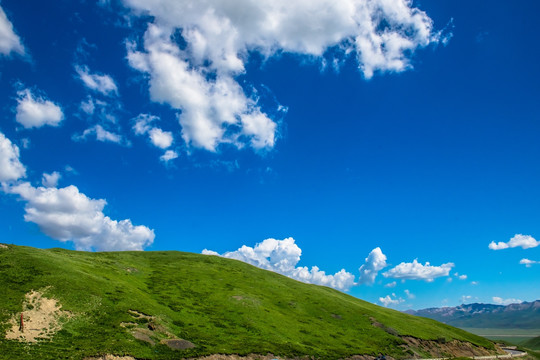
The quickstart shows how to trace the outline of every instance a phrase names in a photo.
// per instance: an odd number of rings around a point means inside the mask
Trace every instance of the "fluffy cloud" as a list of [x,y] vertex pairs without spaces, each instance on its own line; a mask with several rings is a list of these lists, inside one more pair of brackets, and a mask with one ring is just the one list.
[[393,288],[397,285],[396,281],[392,281],[394,282],[391,282],[387,284],[386,284],[383,286],[389,288]]
[[102,199],[92,199],[79,192],[78,188],[72,185],[64,188],[46,187],[33,187],[28,181],[12,186],[4,186],[4,191],[18,195],[27,202],[25,208],[25,221],[36,223],[42,232],[54,239],[62,241],[72,241],[78,250],[112,251],[117,250],[141,250],[152,243],[155,237],[154,231],[145,226],[134,226],[129,219],[119,221],[113,220],[104,215],[103,211],[106,201]]
[[522,259],[521,259],[519,263],[523,265],[524,265],[529,268],[530,267],[535,264],[540,264],[540,261],[536,261],[524,258]]
[[508,299],[504,299],[500,297],[493,297],[492,300],[493,300],[495,304],[501,305],[518,304],[523,302],[522,300],[510,298]]
[[[149,24],[142,44],[128,43],[128,61],[133,68],[148,75],[150,97],[154,101],[167,104],[181,111],[179,115],[183,138],[187,144],[213,151],[221,144],[228,143],[241,147],[247,144],[255,149],[273,148],[277,134],[277,123],[261,110],[257,96],[248,96],[235,78],[244,72],[251,53],[258,52],[267,58],[286,52],[322,61],[327,54],[343,59],[353,55],[365,77],[370,78],[376,72],[401,72],[411,67],[409,56],[417,49],[439,41],[440,34],[433,31],[432,20],[422,11],[413,7],[410,0],[347,0],[343,1],[319,0],[298,2],[283,0],[241,0],[231,4],[223,1],[123,0],[135,15],[152,15],[153,23]],[[183,47],[178,47],[178,36],[182,37]]]
[[173,141],[173,137],[172,133],[150,125],[150,124],[160,119],[156,116],[145,114],[141,114],[135,118],[135,123],[133,129],[136,135],[141,135],[148,134],[150,140],[153,145],[157,147],[162,149],[166,149],[172,145]]
[[183,1],[171,0],[123,0],[138,14],[149,14],[155,18],[155,23],[168,30],[181,29],[181,35],[187,43],[187,51],[191,63],[197,67],[209,62],[208,67],[222,73],[243,73],[249,51],[258,51],[267,57],[283,52],[319,57],[334,46],[346,54],[354,54],[364,75],[369,78],[376,71],[402,71],[411,66],[407,55],[417,49],[439,41],[439,34],[433,31],[432,20],[422,11],[413,7],[410,0],[348,0],[336,2],[331,0],[316,0],[304,2],[281,0],[241,0],[232,4],[216,0],[203,2],[188,0]]
[[407,289],[403,291],[405,292],[405,293],[409,299],[415,299],[416,296],[413,294]]
[[260,149],[274,146],[276,123],[262,113],[255,100],[246,96],[241,87],[231,76],[218,74],[214,79],[208,79],[204,71],[191,66],[178,46],[171,41],[170,35],[155,25],[150,25],[146,33],[144,43],[145,52],[136,51],[133,47],[129,49],[128,59],[131,66],[140,71],[150,74],[150,96],[153,101],[168,104],[174,108],[180,110],[179,121],[182,126],[182,137],[186,143],[212,151],[221,143],[231,143],[241,148],[246,137],[253,148]]
[[9,55],[12,51],[20,54],[24,54],[24,48],[21,43],[19,38],[14,31],[12,23],[10,22],[2,8],[0,6],[0,53],[4,55]]
[[0,182],[14,181],[25,176],[26,174],[26,169],[24,165],[20,162],[19,155],[19,148],[8,139],[4,134],[0,132]]
[[502,242],[495,243],[493,240],[489,245],[489,249],[496,250],[511,248],[520,247],[524,249],[532,248],[536,247],[540,245],[540,241],[536,241],[532,236],[528,235],[517,234],[506,243]]
[[429,282],[433,281],[436,277],[448,276],[450,271],[454,267],[454,263],[448,263],[437,266],[431,266],[429,262],[426,262],[424,266],[415,259],[412,263],[401,263],[392,269],[384,273],[383,276],[393,278],[415,280],[425,280]]
[[64,115],[60,107],[48,99],[38,96],[34,96],[30,90],[26,89],[18,92],[18,104],[16,110],[16,121],[26,128],[41,127],[45,125],[56,126],[64,119]]
[[75,69],[79,77],[86,87],[92,90],[107,96],[114,95],[118,95],[118,90],[115,82],[109,75],[93,73],[95,74],[91,74],[87,66],[76,66]]
[[328,275],[316,266],[312,266],[311,270],[306,267],[295,267],[300,260],[302,250],[295,243],[294,238],[287,238],[283,240],[278,240],[270,238],[251,247],[245,245],[235,251],[225,253],[221,255],[214,251],[205,249],[202,253],[209,255],[218,255],[227,258],[239,260],[267,270],[273,271],[303,282],[326,286],[335,288],[339,290],[347,290],[354,285],[354,276],[343,269],[333,275]]
[[381,270],[387,266],[386,260],[386,256],[381,251],[380,247],[376,247],[378,248],[373,249],[365,260],[365,264],[359,268],[360,274],[358,284],[373,284],[378,273]]
[[48,187],[57,187],[59,179],[61,178],[61,174],[60,173],[55,171],[56,172],[54,172],[50,174],[44,173],[42,178],[42,182],[43,186]]
[[396,297],[395,293],[392,293],[392,296],[388,295],[387,295],[384,297],[379,297],[379,302],[386,307],[393,305],[394,306],[398,305],[404,302],[404,299],[400,298],[396,298]]

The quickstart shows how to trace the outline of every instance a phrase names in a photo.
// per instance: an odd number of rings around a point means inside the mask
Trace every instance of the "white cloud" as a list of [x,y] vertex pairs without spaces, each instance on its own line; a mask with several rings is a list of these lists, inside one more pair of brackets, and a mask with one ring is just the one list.
[[276,123],[261,112],[254,99],[246,97],[240,85],[229,75],[218,75],[213,79],[207,79],[205,72],[200,69],[192,68],[177,45],[172,43],[170,36],[157,26],[151,24],[146,32],[144,44],[146,52],[138,52],[133,48],[129,48],[128,59],[133,68],[150,74],[150,96],[153,101],[168,104],[174,108],[180,110],[179,121],[182,126],[182,137],[187,144],[213,151],[222,143],[234,144],[239,147],[244,146],[244,136],[253,148],[260,149],[274,146]]
[[517,234],[510,239],[508,243],[502,242],[495,243],[493,240],[489,245],[489,249],[496,250],[511,248],[520,247],[524,249],[532,248],[536,247],[540,245],[540,241],[536,241],[532,236],[528,235]]
[[161,157],[160,155],[160,160],[166,163],[177,158],[179,156],[177,152],[172,150],[167,150]]
[[403,291],[405,292],[405,293],[409,299],[415,299],[416,296],[413,294],[407,289]]
[[113,133],[105,129],[99,124],[85,130],[81,135],[77,135],[73,136],[73,140],[85,140],[90,136],[95,135],[97,140],[103,142],[111,142],[115,143],[120,144],[126,143],[121,135]]
[[492,300],[493,300],[495,304],[501,305],[518,304],[523,302],[522,300],[510,298],[508,299],[504,299],[500,297],[493,297]]
[[171,132],[160,130],[162,129],[156,128],[152,128],[149,132],[149,136],[151,141],[153,145],[162,149],[165,149],[171,146],[173,141],[173,137]]
[[24,221],[36,223],[42,232],[54,239],[62,241],[72,241],[78,250],[112,251],[119,250],[141,250],[152,243],[155,237],[154,231],[145,226],[134,226],[129,219],[119,221],[113,220],[104,215],[103,211],[106,201],[102,199],[92,199],[79,192],[78,188],[72,185],[62,188],[48,187],[33,187],[28,181],[12,186],[4,186],[4,191],[18,195],[27,202],[25,208]]
[[[150,125],[152,122],[159,120],[159,117],[147,114],[139,114],[134,120],[133,130],[136,135],[143,135],[148,134],[150,140],[153,145],[157,147],[162,149],[166,149],[172,145],[174,139],[172,133],[168,131],[164,131],[161,129]],[[169,154],[175,153],[174,151],[170,151]]]
[[25,177],[26,173],[26,168],[20,161],[19,156],[20,158],[19,148],[8,139],[4,134],[0,132],[0,182],[14,181],[19,179]]
[[50,173],[52,174],[45,173],[43,174],[42,181],[43,186],[47,187],[48,188],[53,188],[57,187],[59,179],[61,178],[61,174],[60,173],[55,171],[56,172]]
[[0,6],[0,53],[4,55],[9,55],[12,51],[20,54],[24,54],[24,48],[20,41],[19,37],[17,35],[14,31],[12,23],[10,22],[2,8]]
[[354,275],[345,271],[344,269],[333,275],[328,275],[316,266],[312,266],[311,270],[306,267],[296,267],[301,257],[301,249],[295,244],[295,240],[290,237],[283,240],[278,240],[270,238],[263,241],[251,247],[245,245],[235,251],[225,253],[220,255],[213,251],[204,249],[202,253],[209,255],[218,255],[227,258],[239,260],[267,270],[273,271],[303,282],[332,287],[339,290],[347,290],[354,285]]
[[385,285],[383,286],[389,288],[393,288],[397,285],[396,281],[394,281],[389,283]]
[[399,305],[400,304],[404,302],[404,299],[400,298],[396,298],[396,296],[393,292],[392,295],[393,296],[387,295],[384,297],[379,297],[379,302],[386,307]]
[[29,89],[26,89],[18,92],[18,102],[16,116],[16,121],[26,128],[41,127],[45,125],[56,126],[64,119],[64,115],[60,106],[45,98],[38,96],[34,96]]
[[540,264],[540,261],[536,261],[524,258],[522,259],[521,259],[519,263],[523,265],[524,265],[529,268],[533,265],[536,264]]
[[448,263],[437,266],[431,266],[429,262],[426,262],[424,266],[415,259],[412,263],[401,263],[392,269],[384,273],[383,276],[392,278],[416,280],[425,280],[429,282],[433,281],[436,277],[448,276],[450,271],[454,267],[454,263]]
[[461,275],[455,275],[461,280],[465,280],[469,277],[467,275],[463,274]]
[[[154,101],[167,104],[181,111],[179,117],[184,141],[189,145],[213,151],[221,144],[233,144],[240,148],[247,144],[255,149],[266,149],[274,147],[278,125],[260,108],[257,96],[247,96],[236,77],[245,72],[250,53],[257,52],[268,58],[285,52],[324,62],[324,54],[341,58],[335,65],[352,56],[357,60],[358,66],[366,78],[372,77],[375,72],[401,72],[411,67],[410,56],[415,50],[439,41],[440,34],[433,31],[431,19],[422,11],[413,7],[410,0],[347,0],[343,1],[319,0],[297,2],[284,0],[241,0],[231,3],[221,1],[135,0],[123,0],[135,15],[151,15],[154,22],[148,25],[142,46],[132,43],[128,44],[128,61],[133,68],[148,75],[150,97]],[[187,45],[181,49],[171,38],[180,34]]]
[[479,284],[479,282],[477,281],[471,281],[471,285],[475,286]]
[[461,303],[464,304],[472,299],[472,296],[470,295],[463,295],[461,298]]
[[123,0],[138,14],[151,14],[159,25],[170,30],[180,29],[187,44],[186,52],[194,66],[201,66],[207,62],[209,68],[221,73],[240,73],[244,71],[249,51],[258,51],[267,57],[284,52],[320,58],[328,49],[336,47],[346,54],[355,55],[359,66],[366,77],[371,77],[375,71],[402,71],[410,67],[408,55],[415,50],[438,41],[439,34],[433,32],[432,20],[422,11],[411,6],[413,2],[406,0],[346,0],[337,2],[330,0],[315,0],[304,2],[281,0],[239,0],[233,4],[217,0],[204,2],[169,0]]
[[76,66],[75,69],[79,77],[86,87],[101,94],[109,96],[118,94],[117,86],[113,79],[108,75],[104,74],[90,73],[90,72],[87,66]]
[[358,282],[360,284],[373,284],[378,273],[381,270],[387,266],[386,262],[387,258],[382,252],[379,246],[378,248],[373,249],[365,260],[365,264],[360,267],[359,270],[360,274]]

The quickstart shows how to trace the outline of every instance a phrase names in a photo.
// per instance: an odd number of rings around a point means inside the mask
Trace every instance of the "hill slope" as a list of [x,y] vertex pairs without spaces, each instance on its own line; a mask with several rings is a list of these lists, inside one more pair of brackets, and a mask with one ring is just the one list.
[[462,305],[455,307],[432,308],[415,311],[408,311],[408,313],[419,316],[427,317],[453,326],[465,328],[485,328],[512,329],[516,328],[523,329],[538,329],[540,326],[540,300],[532,302],[525,302],[520,304],[500,305],[473,303],[475,304]]
[[539,336],[526,341],[520,344],[523,347],[534,350],[540,350],[540,336]]
[[[45,250],[10,245],[0,247],[0,359],[49,359],[70,358],[75,359],[102,354],[130,355],[143,359],[165,359],[192,357],[217,353],[228,354],[271,353],[285,357],[311,355],[320,358],[342,358],[357,354],[375,355],[380,352],[398,358],[411,357],[413,351],[427,357],[429,348],[432,354],[446,351],[447,347],[460,341],[472,343],[471,348],[479,354],[487,352],[477,346],[493,350],[493,344],[485,339],[434,321],[379,307],[329,288],[301,283],[272,272],[265,271],[241,262],[217,257],[177,252],[134,252],[92,253],[53,249]],[[29,335],[31,331],[36,331],[38,342],[24,342],[6,339]],[[18,333],[20,311],[25,315],[24,333]],[[49,319],[37,321],[48,314]]]

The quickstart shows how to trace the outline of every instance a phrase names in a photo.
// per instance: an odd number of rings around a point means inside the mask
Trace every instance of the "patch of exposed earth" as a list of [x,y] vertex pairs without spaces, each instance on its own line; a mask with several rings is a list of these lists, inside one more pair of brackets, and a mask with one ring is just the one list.
[[21,313],[17,314],[12,317],[9,322],[11,326],[6,333],[6,339],[32,343],[41,340],[49,339],[58,331],[62,328],[62,323],[66,320],[71,317],[71,313],[66,311],[61,310],[61,306],[56,299],[44,297],[42,292],[38,291],[31,291],[25,295],[25,300],[23,304],[23,310],[22,314],[23,322],[23,326],[21,326]]
[[425,355],[420,353],[420,352],[429,354],[432,358],[449,357],[461,357],[486,356],[499,354],[502,355],[506,353],[496,345],[495,350],[491,350],[481,347],[476,346],[470,343],[456,340],[442,342],[431,340],[425,340],[407,336],[400,336],[405,342],[407,344],[402,346],[414,352],[415,358],[425,357]]

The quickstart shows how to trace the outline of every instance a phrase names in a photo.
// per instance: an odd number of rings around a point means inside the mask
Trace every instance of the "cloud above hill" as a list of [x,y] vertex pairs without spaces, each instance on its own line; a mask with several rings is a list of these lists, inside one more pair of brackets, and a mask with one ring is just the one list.
[[24,220],[37,224],[42,232],[52,238],[63,242],[72,240],[77,250],[94,250],[101,251],[124,250],[140,250],[152,244],[155,237],[154,231],[145,226],[134,226],[130,219],[118,221],[112,219],[104,214],[103,210],[107,202],[103,199],[93,199],[80,192],[76,186],[72,185],[62,188],[57,187],[61,174],[57,172],[43,174],[42,182],[44,186],[36,188],[26,181],[18,181],[26,175],[26,170],[19,158],[19,149],[0,132],[0,181],[4,193],[17,195],[26,202]]
[[454,267],[454,263],[446,263],[439,266],[432,266],[428,261],[423,265],[415,259],[412,263],[407,263],[403,262],[383,274],[384,277],[386,277],[407,280],[423,280],[431,282],[437,277],[448,276],[450,271]]
[[296,244],[294,238],[290,237],[282,240],[278,240],[271,238],[265,240],[252,247],[244,245],[236,251],[227,252],[221,255],[214,251],[204,249],[202,253],[208,255],[215,255],[238,260],[251,264],[260,268],[276,272],[281,274],[303,282],[332,287],[341,290],[347,290],[355,284],[353,274],[349,273],[343,269],[333,275],[327,274],[314,265],[310,270],[308,267],[297,267],[302,251]]

